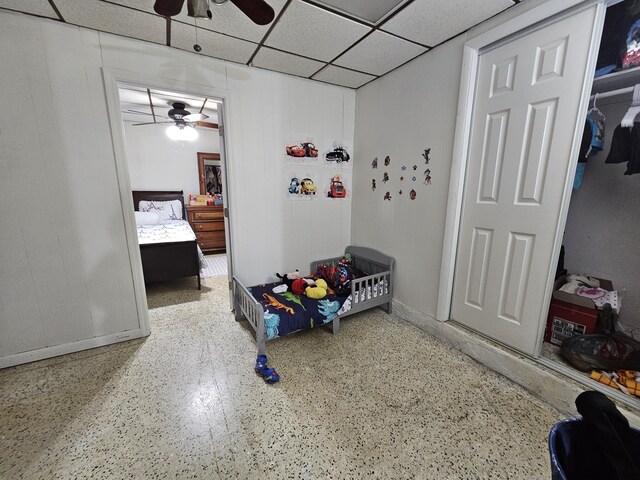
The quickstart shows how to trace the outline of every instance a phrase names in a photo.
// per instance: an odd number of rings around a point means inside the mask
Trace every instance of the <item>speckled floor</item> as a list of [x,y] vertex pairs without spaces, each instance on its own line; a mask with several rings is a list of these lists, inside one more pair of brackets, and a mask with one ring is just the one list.
[[252,372],[256,349],[247,322],[236,323],[229,311],[226,278],[205,279],[202,292],[193,289],[192,280],[153,286],[148,290],[152,335],[146,339],[74,354],[0,371],[0,479],[238,478],[242,479],[451,478],[504,478],[541,479],[550,477],[546,439],[549,429],[562,415],[509,381],[489,371],[416,328],[377,309],[343,320],[338,337],[320,328],[268,343],[270,363],[279,370],[283,380],[275,386],[268,386]]

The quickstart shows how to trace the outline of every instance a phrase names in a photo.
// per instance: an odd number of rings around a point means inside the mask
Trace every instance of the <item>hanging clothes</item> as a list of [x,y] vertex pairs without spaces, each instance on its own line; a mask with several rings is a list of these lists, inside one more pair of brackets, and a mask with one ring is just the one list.
[[629,175],[640,173],[640,123],[635,123],[632,128],[628,128],[620,126],[616,127],[613,134],[610,150],[605,163],[610,164],[614,164],[627,163],[627,169],[624,174]]
[[597,107],[594,100],[594,104],[593,108],[589,110],[585,123],[580,147],[578,163],[574,180],[573,189],[578,190],[581,186],[589,157],[603,150],[604,144],[605,127],[606,119],[603,113]]

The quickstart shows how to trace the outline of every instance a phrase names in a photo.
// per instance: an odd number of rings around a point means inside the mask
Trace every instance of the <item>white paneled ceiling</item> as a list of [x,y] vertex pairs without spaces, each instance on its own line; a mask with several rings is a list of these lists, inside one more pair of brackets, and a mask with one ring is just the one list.
[[195,54],[194,43],[202,48],[198,54],[352,88],[357,88],[385,74],[477,24],[516,4],[519,0],[267,0],[275,12],[275,19],[269,25],[257,26],[230,1],[219,4],[209,1],[213,19],[195,19],[186,15],[186,2],[181,13],[168,20],[153,11],[154,0],[0,0],[0,8],[53,19],[71,24],[182,49]]
[[381,29],[425,45],[436,45],[450,38],[453,33],[464,31],[513,5],[512,0],[482,0],[478,1],[460,0],[416,0],[384,24]]

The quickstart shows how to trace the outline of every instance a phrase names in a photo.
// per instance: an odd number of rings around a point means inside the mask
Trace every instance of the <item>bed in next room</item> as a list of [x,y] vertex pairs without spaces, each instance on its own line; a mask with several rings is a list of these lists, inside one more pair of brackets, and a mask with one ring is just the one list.
[[201,288],[200,270],[202,259],[202,254],[197,244],[196,236],[185,217],[183,191],[132,191],[136,220],[136,225],[145,282],[164,281],[185,277],[197,276],[197,287]]
[[288,291],[279,293],[273,291],[281,282],[269,283],[248,287],[242,284],[237,277],[233,277],[234,297],[234,310],[238,321],[244,316],[254,329],[260,355],[266,355],[266,341],[302,330],[331,324],[334,334],[338,332],[340,318],[382,305],[390,314],[393,290],[392,276],[395,259],[370,248],[354,246],[348,246],[343,257],[320,260],[311,263],[310,271],[316,278],[323,277],[327,267],[339,266],[346,260],[351,268],[347,288],[339,291],[329,278],[330,287],[335,293],[328,293],[324,298],[317,300]]

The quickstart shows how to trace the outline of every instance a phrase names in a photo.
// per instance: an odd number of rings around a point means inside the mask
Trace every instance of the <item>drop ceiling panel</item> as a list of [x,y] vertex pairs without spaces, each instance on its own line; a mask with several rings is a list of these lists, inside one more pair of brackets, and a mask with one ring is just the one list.
[[55,0],[56,5],[67,22],[77,25],[102,31],[162,44],[166,43],[166,24],[163,17],[129,9],[124,9],[119,6],[96,0]]
[[[199,54],[246,64],[257,47],[256,44],[217,33],[208,30],[198,29],[197,42],[202,48]],[[172,22],[171,46],[195,53],[193,47],[196,42],[196,29],[192,26],[178,22]]]
[[317,0],[317,2],[334,8],[355,17],[372,23],[376,23],[399,5],[406,2],[406,0]]
[[377,75],[382,75],[428,50],[423,47],[380,31],[377,31],[367,37],[335,61],[334,64]]
[[293,0],[282,16],[267,39],[265,45],[320,60],[330,61],[372,29],[363,25],[297,0]]
[[305,77],[309,77],[325,65],[325,63],[312,60],[276,50],[266,47],[262,47],[254,58],[252,63],[254,66]]
[[[252,41],[257,43],[260,42],[272,24],[261,26],[254,23],[231,2],[227,1],[226,3],[218,5],[211,2],[210,9],[213,15],[212,20],[206,19],[197,19],[197,26],[206,29]],[[193,25],[196,19],[188,16],[185,1],[185,5],[181,13],[173,18],[178,21]],[[266,0],[273,8],[277,17],[287,0]]]
[[381,26],[382,29],[416,42],[430,46],[434,46],[451,37],[489,18],[499,12],[515,4],[510,0],[486,0],[471,2],[467,0],[416,0]]
[[353,88],[357,88],[366,83],[376,78],[377,77],[367,74],[358,72],[331,65],[330,65],[312,77],[313,79],[342,86]]
[[0,8],[5,8],[13,10],[36,15],[46,17],[58,19],[57,15],[47,0],[0,0]]

